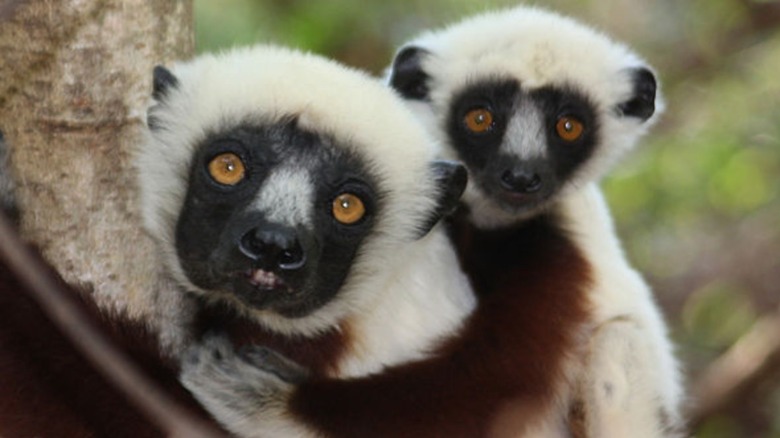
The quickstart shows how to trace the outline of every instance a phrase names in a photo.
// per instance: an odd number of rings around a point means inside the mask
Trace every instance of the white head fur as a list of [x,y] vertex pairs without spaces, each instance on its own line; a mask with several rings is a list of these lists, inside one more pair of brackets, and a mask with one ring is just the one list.
[[[617,108],[634,98],[636,93],[633,75],[639,69],[650,70],[647,64],[627,47],[576,21],[545,10],[532,7],[518,7],[508,10],[486,13],[438,30],[426,32],[403,45],[389,73],[388,81],[407,98],[412,109],[444,144],[443,156],[461,158],[447,131],[453,99],[466,88],[481,81],[499,78],[512,78],[518,82],[522,93],[531,93],[544,87],[574,90],[588,99],[593,106],[599,128],[594,152],[571,175],[567,175],[557,192],[563,192],[600,179],[615,160],[627,151],[655,120],[663,108],[663,103],[655,94],[654,81],[651,102],[656,109],[649,114],[626,116]],[[538,212],[536,207],[521,211],[503,208],[491,201],[491,193],[485,193],[472,173],[464,200],[472,209],[472,217],[476,224],[488,227],[505,225]],[[543,136],[522,145],[516,133],[536,126],[517,126],[517,118],[509,124],[502,149],[520,159],[545,157]],[[533,109],[521,102],[515,110],[519,112]],[[525,120],[526,125],[536,120]],[[532,136],[525,132],[526,140]]]
[[[367,318],[386,319],[383,315],[394,314],[394,309],[415,302],[420,314],[412,314],[413,322],[396,321],[395,331],[412,330],[417,335],[432,327],[452,328],[473,305],[467,282],[458,271],[448,241],[437,228],[422,239],[416,233],[436,209],[441,189],[430,171],[435,152],[434,143],[395,95],[366,75],[317,56],[262,45],[214,55],[205,55],[172,68],[173,85],[158,93],[156,105],[149,111],[150,127],[148,137],[139,152],[137,161],[145,226],[158,243],[174,278],[186,290],[228,301],[275,332],[314,335],[352,317],[352,324],[368,324]],[[323,135],[323,142],[337,138],[339,145],[323,145],[321,154],[328,148],[345,148],[365,161],[381,195],[382,207],[372,231],[362,244],[339,295],[314,312],[294,318],[245,305],[224,291],[199,288],[187,275],[177,252],[177,225],[187,197],[194,157],[210,133],[222,131],[245,122],[281,123],[293,116],[298,128]],[[280,163],[250,207],[290,226],[311,226],[314,205],[311,199],[318,182],[303,170],[309,163]],[[422,280],[427,258],[453,260],[452,266]],[[396,296],[387,296],[394,286]]]

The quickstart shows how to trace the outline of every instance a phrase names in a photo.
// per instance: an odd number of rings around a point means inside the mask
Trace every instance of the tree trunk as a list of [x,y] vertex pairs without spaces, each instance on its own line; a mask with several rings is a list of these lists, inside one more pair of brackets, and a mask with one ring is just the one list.
[[21,234],[37,246],[68,282],[91,295],[101,307],[125,311],[132,318],[145,318],[153,311],[159,266],[150,240],[141,229],[136,201],[137,197],[132,161],[133,148],[140,141],[146,108],[149,102],[153,66],[188,57],[193,53],[192,0],[5,0],[0,7],[0,128],[11,148],[11,167],[18,180],[17,194],[21,207]]

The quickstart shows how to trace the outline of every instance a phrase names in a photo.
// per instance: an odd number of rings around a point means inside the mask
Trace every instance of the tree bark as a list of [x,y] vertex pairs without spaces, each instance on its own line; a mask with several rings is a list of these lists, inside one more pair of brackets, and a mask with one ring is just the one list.
[[191,56],[194,46],[191,0],[10,0],[0,6],[0,128],[11,148],[10,167],[18,179],[17,194],[21,209],[21,234],[37,246],[68,282],[89,293],[101,307],[124,311],[131,318],[145,318],[154,311],[160,266],[150,240],[141,229],[132,159],[133,149],[141,140],[146,108],[151,94],[152,66]]

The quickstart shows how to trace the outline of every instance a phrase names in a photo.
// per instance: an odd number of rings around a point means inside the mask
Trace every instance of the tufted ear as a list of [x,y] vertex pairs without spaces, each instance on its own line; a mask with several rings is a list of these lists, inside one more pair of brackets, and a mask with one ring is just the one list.
[[178,79],[166,68],[158,65],[153,70],[153,90],[152,95],[155,100],[159,101],[163,100],[170,88],[176,88],[179,83]]
[[16,200],[15,191],[15,182],[10,167],[9,159],[10,149],[4,138],[3,132],[0,130],[0,211],[6,214],[9,219],[11,219],[14,225],[19,225],[20,213]]
[[461,197],[466,187],[468,180],[468,175],[465,166],[458,162],[443,160],[436,160],[431,163],[429,172],[430,171],[437,186],[438,191],[438,195],[436,207],[428,219],[420,228],[419,238],[422,238],[438,223],[444,218],[454,213],[458,206]]
[[160,103],[164,101],[170,90],[179,86],[179,81],[167,68],[157,65],[153,70],[153,79],[152,83],[153,87],[152,94],[153,99],[157,102],[147,110],[147,125],[152,131],[156,131],[162,129],[161,123],[158,117],[155,117],[154,112],[160,107]]
[[623,116],[639,118],[643,122],[649,119],[655,113],[655,108],[657,85],[656,79],[653,73],[648,69],[644,67],[639,67],[630,70],[629,74],[633,85],[633,92],[631,97],[626,101],[618,104],[617,109],[618,113]]
[[429,96],[428,81],[430,76],[422,69],[422,60],[429,55],[429,52],[421,48],[413,46],[409,46],[400,50],[394,59],[391,69],[389,80],[390,86],[399,92],[404,98],[412,100],[428,100]]

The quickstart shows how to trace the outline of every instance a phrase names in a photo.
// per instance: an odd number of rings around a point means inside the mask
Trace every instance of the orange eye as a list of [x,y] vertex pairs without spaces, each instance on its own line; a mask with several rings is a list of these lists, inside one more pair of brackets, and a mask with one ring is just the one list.
[[354,224],[364,217],[365,213],[365,207],[361,199],[356,195],[349,193],[342,193],[333,200],[332,207],[332,213],[334,218],[339,222],[347,225]]
[[242,161],[236,154],[230,153],[223,153],[213,158],[208,165],[208,171],[210,175],[217,183],[225,185],[235,185],[245,178],[245,167]]
[[464,117],[463,121],[467,129],[473,133],[484,133],[490,130],[493,126],[493,114],[488,110],[484,108],[476,108],[469,111]]
[[559,118],[556,124],[556,131],[559,137],[565,141],[572,142],[578,139],[582,136],[584,129],[584,125],[577,119],[573,117],[565,116],[560,118]]

